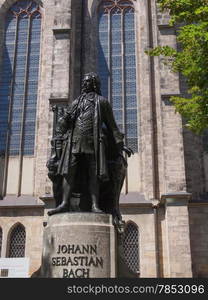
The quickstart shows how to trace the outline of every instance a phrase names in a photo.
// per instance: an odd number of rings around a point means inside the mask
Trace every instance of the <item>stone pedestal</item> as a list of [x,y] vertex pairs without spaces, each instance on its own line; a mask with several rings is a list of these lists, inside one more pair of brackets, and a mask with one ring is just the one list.
[[62,213],[49,217],[47,225],[44,230],[43,245],[43,253],[42,260],[41,277],[58,278],[112,278],[116,277],[116,245],[115,230],[112,221],[112,216],[107,214],[87,213]]

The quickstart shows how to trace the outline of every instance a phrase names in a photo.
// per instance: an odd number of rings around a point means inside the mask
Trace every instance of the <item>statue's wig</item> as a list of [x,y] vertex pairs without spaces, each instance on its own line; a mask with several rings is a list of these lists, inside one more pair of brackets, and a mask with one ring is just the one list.
[[[86,76],[87,78],[87,76],[91,78],[92,82],[93,91],[100,95],[101,95],[101,84],[98,74],[93,72],[92,72],[85,74],[83,78],[83,83],[85,79]],[[83,85],[82,89],[82,93],[85,92],[84,87]]]

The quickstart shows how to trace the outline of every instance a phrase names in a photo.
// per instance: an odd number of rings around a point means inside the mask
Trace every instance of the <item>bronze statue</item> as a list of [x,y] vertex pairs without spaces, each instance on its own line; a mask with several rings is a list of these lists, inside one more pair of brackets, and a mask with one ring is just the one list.
[[122,152],[125,151],[129,157],[133,153],[132,150],[126,147],[123,142],[124,134],[119,131],[115,121],[110,103],[101,95],[99,76],[95,73],[88,73],[83,78],[81,95],[64,111],[61,112],[62,116],[58,118],[54,137],[52,140],[52,153],[47,165],[49,172],[49,177],[53,183],[53,191],[56,202],[56,208],[48,212],[49,215],[70,211],[71,209],[70,200],[74,193],[80,194],[84,204],[83,209],[81,203],[78,210],[99,213],[112,213],[114,217],[120,220],[121,218],[119,210],[119,198],[126,172],[127,164]]

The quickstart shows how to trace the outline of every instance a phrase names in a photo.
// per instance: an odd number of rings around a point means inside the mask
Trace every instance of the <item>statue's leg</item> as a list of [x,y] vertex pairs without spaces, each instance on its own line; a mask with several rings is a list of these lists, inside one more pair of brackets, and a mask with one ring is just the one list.
[[69,204],[70,198],[72,194],[73,188],[74,190],[75,177],[77,170],[78,163],[76,163],[71,166],[70,165],[70,170],[68,175],[63,176],[62,188],[63,192],[63,200],[61,204],[59,206],[52,210],[48,212],[48,215],[52,215],[55,214],[69,211]]
[[92,206],[91,211],[96,213],[100,213],[104,212],[99,208],[99,203],[98,205],[99,199],[99,181],[96,174],[96,164],[94,156],[89,154],[90,155],[87,155],[88,170],[89,170],[88,174],[89,182],[89,191],[92,203]]

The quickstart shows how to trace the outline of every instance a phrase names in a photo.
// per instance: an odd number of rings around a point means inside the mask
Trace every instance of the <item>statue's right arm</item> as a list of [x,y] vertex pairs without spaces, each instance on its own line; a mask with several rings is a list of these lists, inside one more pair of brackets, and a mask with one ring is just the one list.
[[76,108],[76,104],[77,102],[75,99],[72,104],[68,106],[62,117],[60,117],[58,121],[58,125],[62,134],[65,134],[67,131],[72,125],[73,120]]

